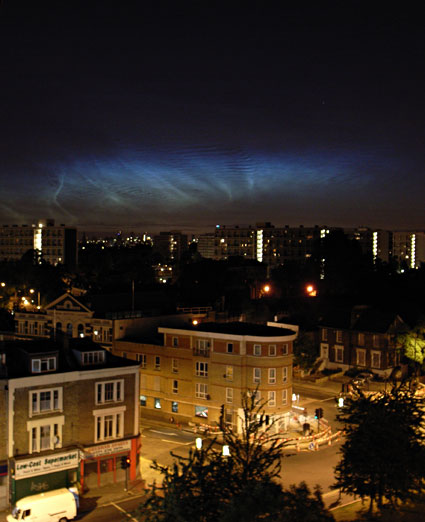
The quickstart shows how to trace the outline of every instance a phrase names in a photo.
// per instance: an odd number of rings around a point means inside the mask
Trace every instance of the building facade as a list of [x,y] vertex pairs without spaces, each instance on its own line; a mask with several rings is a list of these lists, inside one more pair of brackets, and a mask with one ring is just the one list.
[[365,307],[352,309],[350,316],[329,318],[320,326],[320,356],[324,363],[326,368],[339,368],[345,370],[352,368],[364,370],[368,369],[383,377],[389,377],[394,368],[400,365],[400,348],[397,341],[397,334],[407,327],[400,316]]
[[47,338],[63,334],[72,338],[79,338],[88,337],[108,349],[112,348],[113,328],[113,320],[102,316],[98,316],[85,304],[69,293],[65,293],[50,303],[43,309],[33,311],[15,312],[15,325],[17,334],[26,336]]
[[129,479],[135,480],[138,471],[139,435],[139,372],[137,363],[114,356],[88,339],[71,339],[68,343],[60,344],[56,342],[42,340],[5,342],[1,348],[2,366],[2,377],[0,381],[0,394],[2,442],[0,448],[0,469],[7,471],[0,484],[3,507],[25,496],[62,487],[78,486],[83,493],[85,489],[123,480],[125,471],[120,468],[120,457],[130,457]]
[[30,250],[34,250],[39,259],[41,259],[53,265],[63,264],[70,268],[74,268],[77,264],[77,230],[72,227],[67,227],[64,225],[56,226],[53,220],[38,220],[37,222],[30,225],[25,224],[21,225],[3,225],[0,229],[0,260],[18,260]]
[[156,345],[122,339],[114,342],[113,353],[136,359],[140,364],[140,403],[143,416],[185,423],[204,424],[215,428],[219,426],[222,406],[224,410],[224,421],[240,432],[242,394],[253,393],[263,402],[266,414],[276,420],[279,428],[286,429],[291,408],[293,344],[297,334],[292,330],[247,323],[202,323],[196,326],[176,327],[159,327],[158,331],[164,340]]

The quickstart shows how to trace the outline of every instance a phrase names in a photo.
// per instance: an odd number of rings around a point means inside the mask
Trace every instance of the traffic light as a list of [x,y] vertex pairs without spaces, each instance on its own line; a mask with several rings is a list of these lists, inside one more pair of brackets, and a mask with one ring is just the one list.
[[219,422],[220,430],[223,431],[224,425],[224,420],[225,408],[223,403],[220,408],[220,413]]
[[323,408],[319,408],[315,409],[315,419],[319,419],[323,417]]
[[122,456],[121,459],[121,469],[127,469],[130,465],[130,457],[126,456]]

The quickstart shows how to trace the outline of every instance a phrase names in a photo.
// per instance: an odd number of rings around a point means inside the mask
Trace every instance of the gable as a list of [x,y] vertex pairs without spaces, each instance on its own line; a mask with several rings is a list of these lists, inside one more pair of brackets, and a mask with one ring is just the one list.
[[59,311],[76,312],[91,313],[92,311],[75,298],[75,297],[68,293],[65,293],[54,301],[47,305],[45,308],[46,311],[51,311],[55,310]]

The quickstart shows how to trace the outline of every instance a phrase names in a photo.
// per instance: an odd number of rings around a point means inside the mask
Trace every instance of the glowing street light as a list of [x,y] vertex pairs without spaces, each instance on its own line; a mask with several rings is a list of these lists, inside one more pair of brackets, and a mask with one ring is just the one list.
[[313,297],[317,296],[317,291],[316,287],[312,284],[308,284],[305,289],[307,293],[308,296]]
[[202,438],[198,437],[195,440],[196,449],[201,450],[202,448]]

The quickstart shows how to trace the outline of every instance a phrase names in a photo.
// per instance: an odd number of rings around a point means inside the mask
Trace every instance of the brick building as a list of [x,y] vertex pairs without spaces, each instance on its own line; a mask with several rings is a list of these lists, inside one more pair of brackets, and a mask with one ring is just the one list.
[[121,456],[130,456],[131,464],[129,471],[130,479],[136,479],[139,447],[139,375],[138,364],[112,355],[97,344],[88,339],[70,339],[62,343],[45,340],[4,342],[1,350],[0,406],[1,416],[0,470],[6,471],[0,484],[0,497],[5,505],[25,496],[48,490],[79,484],[84,489],[124,480],[124,472],[119,465]]
[[265,408],[266,414],[277,419],[279,427],[286,427],[291,409],[293,342],[297,334],[291,330],[256,324],[239,323],[202,323],[196,326],[189,324],[184,327],[159,327],[160,340],[154,342],[132,339],[123,339],[114,341],[113,353],[133,358],[140,362],[140,400],[143,416],[188,423],[205,424],[218,427],[222,405],[224,405],[224,420],[236,430],[240,430],[241,400],[242,394],[257,392],[259,399],[267,401]]
[[402,318],[396,314],[368,307],[355,307],[351,310],[341,310],[331,314],[323,320],[320,329],[320,355],[327,368],[340,368],[346,370],[350,368],[369,369],[382,376],[388,377],[393,369],[400,364],[400,358],[399,347],[397,343],[397,333],[407,327]]

